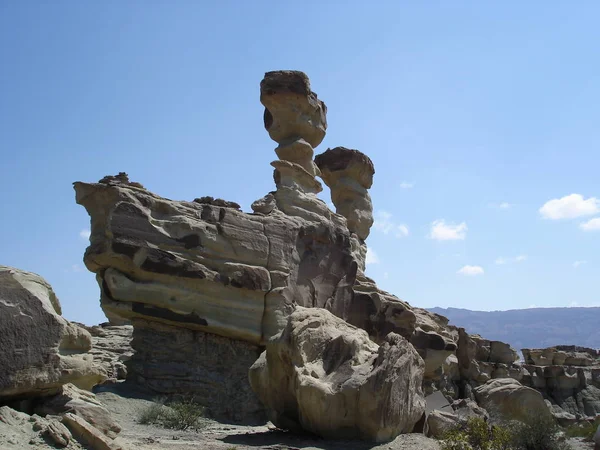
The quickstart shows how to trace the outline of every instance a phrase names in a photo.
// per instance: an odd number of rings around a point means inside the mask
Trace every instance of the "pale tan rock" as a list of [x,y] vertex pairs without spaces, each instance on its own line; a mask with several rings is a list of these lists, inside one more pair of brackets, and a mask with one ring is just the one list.
[[427,415],[424,433],[426,436],[438,439],[442,439],[446,433],[455,428],[461,423],[458,416],[452,412],[446,411],[434,410]]
[[82,418],[113,440],[121,430],[120,426],[111,416],[108,410],[98,401],[93,393],[79,389],[75,386],[71,384],[62,385],[60,392],[53,396],[42,399],[36,408],[36,412],[41,415],[61,415],[67,412],[72,413]]
[[63,422],[69,429],[74,437],[79,441],[89,446],[93,450],[117,450],[121,449],[121,446],[114,444],[112,439],[103,434],[103,433],[80,417],[71,413],[67,413],[63,415]]
[[91,347],[91,337],[89,333],[60,316],[60,304],[50,285],[39,275],[0,265],[0,342],[4,343],[0,351],[0,400],[46,395],[57,391],[61,385],[71,382],[87,390],[106,379],[106,375],[102,369],[94,363],[92,355],[88,353]]
[[350,325],[323,309],[299,307],[288,319],[288,324],[281,334],[269,341],[266,349],[250,370],[250,380],[252,387],[267,407],[273,423],[284,428],[303,429],[327,438],[359,438],[379,442],[390,440],[399,434],[409,432],[424,412],[425,404],[421,389],[424,363],[412,346],[400,336],[392,334],[379,346],[370,340],[366,332]]
[[372,184],[375,171],[372,161],[361,152],[343,147],[337,147],[329,150],[315,157],[315,162],[320,170],[322,178],[330,189],[332,202],[336,207],[336,212],[346,218],[349,230],[357,234],[360,239],[364,240],[368,237],[373,221],[373,207],[368,191]]
[[296,138],[302,138],[313,148],[318,146],[324,138],[327,128],[326,113],[327,109],[325,105],[311,89],[309,78],[301,71],[273,71],[266,73],[261,83],[260,89],[261,93],[260,100],[265,107],[264,124],[271,138],[279,143]]
[[527,420],[530,416],[550,415],[550,411],[546,405],[542,396],[539,392],[531,388],[524,386],[516,380],[509,378],[493,379],[474,389],[474,393],[478,403],[482,407],[489,413],[491,418],[497,420]]

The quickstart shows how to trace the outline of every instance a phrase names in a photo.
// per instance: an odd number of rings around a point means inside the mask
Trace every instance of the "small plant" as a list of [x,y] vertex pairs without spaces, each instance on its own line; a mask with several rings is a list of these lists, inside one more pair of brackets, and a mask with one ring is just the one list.
[[139,424],[152,424],[175,430],[192,430],[197,431],[205,426],[203,419],[205,411],[204,407],[199,404],[191,398],[184,399],[170,402],[165,405],[163,400],[158,400],[141,411],[138,418]]
[[484,419],[480,418],[471,418],[464,424],[460,425],[456,428],[449,431],[444,437],[442,445],[442,450],[508,450],[512,448],[510,445],[512,437],[510,432],[506,429],[502,427],[494,426],[490,427]]
[[581,437],[588,441],[592,441],[594,435],[596,431],[600,425],[600,415],[592,423],[588,422],[584,422],[583,424],[576,424],[568,427],[565,431],[566,437]]
[[185,399],[177,402],[170,403],[168,412],[163,416],[163,426],[170,429],[183,430],[193,429],[197,431],[205,425],[200,421],[204,417],[205,409],[192,399]]
[[567,450],[571,448],[567,443],[561,440],[561,431],[557,423],[550,415],[541,415],[531,416],[526,422],[520,422],[513,426],[511,431],[513,436],[513,444],[516,449],[523,450]]
[[163,401],[159,400],[155,400],[152,404],[140,411],[138,419],[138,423],[147,425],[152,424],[158,424],[161,418],[164,413],[163,411],[164,407]]

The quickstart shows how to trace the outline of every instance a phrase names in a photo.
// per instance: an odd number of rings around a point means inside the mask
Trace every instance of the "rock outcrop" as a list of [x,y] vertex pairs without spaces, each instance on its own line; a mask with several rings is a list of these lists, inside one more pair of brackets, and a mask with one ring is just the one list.
[[[372,223],[372,208],[368,192],[374,171],[372,161],[358,151],[342,149],[326,152],[313,163],[313,150],[323,139],[326,128],[326,106],[311,90],[306,74],[292,71],[268,72],[261,84],[261,101],[265,107],[265,128],[279,145],[275,151],[280,159],[273,163],[276,190],[253,203],[254,214],[243,213],[235,203],[204,197],[191,202],[167,200],[152,193],[122,173],[93,184],[75,182],[76,199],[91,215],[91,239],[83,261],[96,276],[101,290],[101,306],[112,324],[132,323],[134,353],[127,363],[129,376],[164,394],[191,390],[206,400],[212,414],[233,420],[262,420],[258,400],[252,395],[245,373],[269,340],[286,326],[288,316],[298,307],[323,308],[367,332],[376,343],[383,343],[390,332],[397,333],[416,345],[427,362],[442,360],[457,347],[450,336],[437,333],[443,329],[431,313],[416,312],[406,303],[382,291],[363,274],[366,247],[364,240]],[[322,175],[333,191],[341,215],[332,212],[316,195],[322,188],[316,177]]]
[[522,349],[524,358],[522,383],[539,391],[549,403],[556,418],[566,423],[587,417],[593,417],[600,414],[600,356],[597,350],[572,346],[557,346],[544,349]]
[[268,408],[271,421],[282,428],[307,430],[325,438],[358,438],[378,442],[391,440],[400,433],[410,432],[424,412],[425,403],[421,388],[424,363],[412,346],[401,335],[389,334],[380,346],[372,342],[365,331],[352,326],[323,309],[299,308],[289,317],[286,328],[269,342],[265,351],[250,370],[251,385]]
[[58,392],[63,384],[72,383],[83,389],[88,389],[106,379],[106,375],[99,365],[95,364],[92,356],[89,352],[91,345],[91,337],[88,332],[63,318],[59,301],[49,284],[39,275],[0,265],[0,341],[2,345],[0,349],[0,401],[20,400],[52,394]]

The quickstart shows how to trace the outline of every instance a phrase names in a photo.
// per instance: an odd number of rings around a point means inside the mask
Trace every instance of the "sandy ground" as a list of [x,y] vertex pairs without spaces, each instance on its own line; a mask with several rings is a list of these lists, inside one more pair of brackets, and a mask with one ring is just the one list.
[[258,449],[281,450],[394,450],[440,450],[438,442],[425,437],[421,434],[412,434],[400,436],[396,440],[381,445],[352,441],[326,441],[322,439],[304,435],[296,435],[278,430],[271,426],[245,426],[225,424],[209,420],[202,431],[174,431],[150,425],[142,425],[136,422],[141,410],[151,405],[152,400],[141,392],[132,393],[129,391],[126,397],[110,392],[96,392],[99,400],[106,406],[123,428],[115,443],[123,445],[126,449],[155,450],[163,449],[194,450],[202,449],[227,450],[254,450]]

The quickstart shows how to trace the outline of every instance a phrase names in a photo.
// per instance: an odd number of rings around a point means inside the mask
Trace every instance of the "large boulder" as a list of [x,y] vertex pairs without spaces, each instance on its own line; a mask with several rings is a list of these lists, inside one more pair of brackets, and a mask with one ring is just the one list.
[[39,275],[0,265],[0,400],[18,399],[53,394],[65,383],[72,383],[81,388],[88,390],[106,379],[104,371],[94,363],[93,357],[88,353],[91,347],[91,337],[88,332],[61,317],[61,310],[59,301],[49,284]]
[[482,407],[490,414],[490,418],[496,421],[501,421],[518,420],[523,421],[533,416],[545,415],[550,416],[550,411],[540,393],[532,388],[526,387],[514,379],[510,378],[500,378],[491,380],[482,385],[475,388],[474,393],[478,403]]
[[423,361],[411,344],[399,335],[390,334],[380,346],[372,342],[366,332],[351,325],[323,309],[308,309],[299,307],[290,317],[284,330],[267,343],[266,349],[250,370],[250,384],[267,408],[272,422],[283,428],[305,430],[327,438],[357,438],[379,442],[390,440],[399,434],[410,432],[424,412],[425,402],[421,388],[424,366]]

